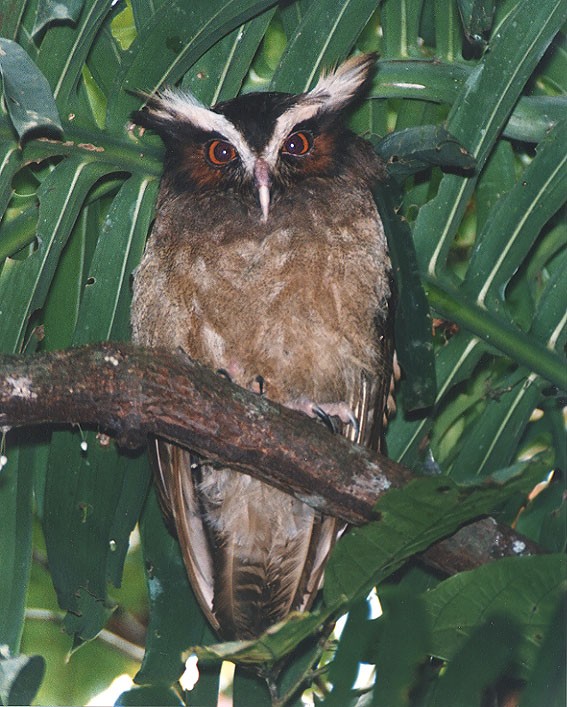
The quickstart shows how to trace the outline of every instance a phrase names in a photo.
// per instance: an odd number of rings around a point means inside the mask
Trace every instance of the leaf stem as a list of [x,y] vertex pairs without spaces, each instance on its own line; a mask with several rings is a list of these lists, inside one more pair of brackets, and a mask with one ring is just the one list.
[[423,279],[427,296],[431,306],[438,314],[462,326],[512,359],[563,390],[567,390],[567,370],[560,356],[517,328],[497,317],[489,311],[481,308],[459,296],[458,292],[441,284],[430,276],[424,274]]

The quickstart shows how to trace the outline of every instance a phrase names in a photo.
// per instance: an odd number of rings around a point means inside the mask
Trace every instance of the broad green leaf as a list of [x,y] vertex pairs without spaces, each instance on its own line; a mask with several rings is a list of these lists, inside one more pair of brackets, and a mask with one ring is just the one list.
[[282,22],[283,28],[286,35],[287,39],[291,38],[295,32],[297,27],[302,20],[309,8],[313,0],[294,0],[294,1],[286,4],[279,8],[279,16]]
[[[290,707],[302,707],[301,696],[297,686],[305,686],[305,678],[317,665],[325,649],[325,645],[321,640],[320,632],[313,632],[309,638],[303,641],[286,657],[283,667],[278,676],[278,695],[283,696],[296,694],[296,700],[290,703]],[[332,621],[323,625],[325,632],[329,631]]]
[[[10,435],[6,448],[2,444],[2,452],[7,458],[7,463],[0,471],[0,556],[2,560],[2,571],[0,575],[0,645],[6,645],[13,655],[19,652],[27,595],[31,558],[33,511],[33,470],[22,461],[21,452]],[[0,439],[5,440],[5,435],[0,432]]]
[[21,140],[27,137],[32,132],[37,134],[61,136],[63,131],[53,96],[48,83],[45,77],[23,49],[16,43],[8,39],[0,38],[0,70],[2,77],[5,104],[16,132]]
[[122,484],[119,490],[118,500],[115,506],[114,516],[109,525],[111,539],[109,545],[110,552],[107,558],[107,577],[117,589],[122,586],[122,577],[126,555],[129,549],[129,538],[138,521],[147,493],[151,478],[150,470],[145,456],[138,458],[119,454],[116,450],[113,450],[115,458],[115,473],[122,478]]
[[285,51],[272,79],[271,90],[303,93],[314,84],[323,70],[330,67],[347,56],[362,29],[376,8],[376,3],[372,0],[314,0],[305,14],[294,35],[288,42]]
[[[444,122],[447,114],[447,106],[417,99],[407,99],[403,101],[403,111],[401,108],[396,111],[395,131],[404,135],[405,130],[418,131],[422,128],[432,130],[432,128],[427,128],[428,125],[433,125],[433,131],[440,124]],[[410,150],[413,151],[416,147],[414,144]],[[457,142],[452,138],[452,143]],[[400,101],[391,103],[396,103],[400,104]]]
[[454,658],[485,616],[504,615],[514,621],[520,630],[517,648],[517,660],[524,677],[534,666],[538,650],[551,627],[554,614],[567,589],[567,569],[563,555],[501,559],[468,572],[463,572],[444,581],[436,588],[424,594],[423,598],[432,621],[432,643],[429,649],[433,655],[449,660]]
[[539,707],[543,704],[550,707],[563,707],[565,699],[565,687],[567,683],[567,638],[566,634],[567,618],[567,601],[560,601],[556,612],[549,626],[529,677],[520,699],[520,707]]
[[545,92],[550,95],[564,95],[567,91],[566,71],[567,67],[567,36],[563,30],[558,36],[554,47],[554,51],[547,57],[542,67],[541,76],[542,83],[545,88]]
[[186,704],[195,705],[216,705],[219,698],[220,678],[220,666],[216,665],[199,665],[199,679],[196,685],[189,691],[185,691],[185,700]]
[[[248,20],[273,6],[276,0],[230,0],[220,6],[207,0],[198,0],[189,4],[180,0],[174,0],[160,8],[138,31],[138,36],[124,55],[123,67],[115,78],[113,92],[116,98],[109,105],[107,124],[115,128],[121,126],[131,111],[139,107],[139,99],[131,93],[142,91],[152,93],[165,83],[173,84],[217,41]],[[156,42],[162,49],[158,55],[155,51]]]
[[[127,50],[137,36],[136,24],[134,14],[134,10],[131,3],[126,2],[121,10],[113,19],[110,25],[110,31],[112,38],[116,40],[122,50]],[[148,17],[151,12],[151,3],[147,3]],[[141,5],[136,2],[137,9]]]
[[[539,301],[535,311],[531,329],[532,336],[538,341],[545,341],[547,348],[560,352],[559,357],[564,350],[567,333],[567,313],[565,309],[564,273],[567,266],[567,251],[563,250],[559,258],[558,267],[548,281]],[[567,382],[564,377],[560,389],[564,391],[567,387]],[[564,364],[564,359],[560,359]]]
[[[515,524],[516,531],[535,541],[543,548],[549,552],[558,553],[564,552],[567,548],[567,481],[554,472],[550,483],[524,507]],[[544,416],[549,419],[552,415],[552,410],[547,409]],[[561,442],[564,438],[564,430],[561,429]],[[559,417],[563,417],[561,409]],[[555,463],[561,468],[560,464]]]
[[341,635],[335,655],[329,669],[328,678],[333,687],[323,702],[324,707],[344,707],[345,704],[349,704],[353,696],[352,688],[358,674],[358,665],[363,658],[368,629],[368,604],[365,599],[356,603],[350,608],[347,620]]
[[45,670],[45,660],[39,655],[30,656],[20,655],[13,657],[0,657],[0,701],[6,707],[10,705],[21,705],[30,704],[35,696],[42,681]]
[[477,184],[475,195],[476,227],[477,233],[483,232],[487,219],[492,217],[493,210],[497,208],[499,202],[513,187],[516,182],[516,168],[514,150],[509,141],[500,140],[491,154]]
[[129,586],[115,592],[120,602],[120,614],[116,617],[117,623],[109,628],[109,632],[69,655],[69,636],[62,630],[59,618],[64,618],[58,608],[45,557],[45,549],[40,530],[36,523],[34,535],[35,561],[32,566],[25,626],[22,641],[22,651],[28,655],[40,653],[46,661],[45,677],[36,698],[31,704],[42,705],[85,705],[97,694],[106,689],[115,678],[125,673],[133,675],[138,667],[130,649],[128,656],[106,640],[117,636],[124,626],[135,624],[135,617],[143,618],[145,611],[145,591],[141,561],[141,549],[137,547],[128,557],[128,574]]
[[388,121],[387,100],[365,100],[350,117],[349,126],[352,131],[361,135],[365,135],[368,139],[377,141],[388,132]]
[[165,0],[130,0],[132,11],[137,29],[143,27],[149,20],[156,11],[159,8],[163,5]]
[[90,71],[89,67],[85,65],[82,71],[82,80],[79,86],[79,94],[83,102],[87,103],[90,109],[90,114],[94,122],[98,128],[104,128],[104,123],[107,103],[106,98]]
[[[371,96],[377,99],[390,98],[414,99],[437,103],[453,104],[457,98],[472,70],[470,65],[423,59],[417,60],[385,60],[377,61],[377,70],[372,83]],[[567,99],[563,96],[521,96],[503,130],[503,134],[508,138],[532,142],[540,142],[550,129],[563,118]],[[444,4],[447,0],[439,0]]]
[[266,681],[263,677],[256,675],[252,672],[242,670],[237,667],[234,677],[233,688],[233,699],[234,707],[248,707],[248,705],[254,705],[254,707],[271,707],[273,703]]
[[[61,608],[67,611],[64,624],[67,632],[73,635],[75,648],[98,634],[115,606],[107,596],[106,583],[112,573],[114,581],[120,576],[113,564],[115,554],[122,560],[128,544],[128,538],[144,498],[149,476],[135,468],[133,460],[118,456],[113,446],[101,444],[93,433],[80,435],[57,431],[52,437],[45,491],[43,525],[51,574]],[[120,526],[121,535],[113,535],[116,513],[124,514],[124,519]],[[81,448],[82,441],[86,442],[86,449]]]
[[86,0],[39,0],[32,34],[35,35],[42,31],[46,26],[52,23],[66,21],[75,23],[78,19]]
[[3,228],[2,238],[0,241],[0,265],[4,264],[7,258],[14,258],[18,259],[33,247],[37,224],[37,205],[34,201],[34,204],[10,214],[10,208],[5,212],[11,216],[6,218]]
[[449,664],[434,686],[427,704],[433,707],[444,707],[450,703],[464,707],[475,707],[481,703],[486,689],[495,684],[499,678],[505,677],[514,660],[518,643],[521,638],[519,628],[508,616],[490,616],[481,625],[477,624],[460,650]]
[[98,228],[99,212],[95,206],[85,206],[82,210],[60,259],[43,310],[42,322],[44,337],[40,345],[40,349],[49,350],[62,349],[71,346],[79,312],[80,304],[86,279],[85,268],[91,256],[91,242],[96,242]]
[[447,477],[421,478],[412,481],[403,489],[389,491],[375,506],[380,520],[352,529],[339,540],[332,553],[326,569],[324,591],[325,603],[329,606],[364,595],[375,585],[390,575],[403,564],[406,559],[425,549],[434,542],[455,532],[460,526],[478,516],[488,514],[505,499],[519,492],[527,493],[546,474],[541,464],[534,463],[532,467],[520,465],[509,470],[508,481],[498,482],[493,477],[490,484],[479,486],[458,486]]
[[[87,68],[92,76],[92,80],[98,92],[102,96],[97,110],[105,114],[103,119],[98,121],[104,126],[108,101],[113,99],[111,89],[115,75],[121,68],[123,57],[119,39],[105,21],[89,55]],[[132,38],[136,36],[134,30]],[[114,21],[111,26],[114,27]]]
[[[554,36],[567,17],[567,2],[547,0],[524,0],[501,26],[483,59],[469,76],[459,98],[455,103],[447,122],[447,129],[476,158],[479,171],[483,166],[491,149],[529,77]],[[474,186],[476,180],[455,175],[444,175],[436,198],[421,209],[415,225],[414,236],[420,266],[432,275],[436,275],[444,263]],[[447,212],[447,204],[451,205],[450,213]],[[525,31],[519,32],[518,27],[523,27]]]
[[286,36],[280,22],[281,18],[281,2],[275,15],[268,25],[265,33],[242,87],[242,93],[247,93],[255,91],[263,91],[268,90],[271,79],[278,65],[284,51],[286,44]]
[[378,671],[373,692],[372,707],[408,707],[407,693],[416,675],[417,670],[427,654],[430,632],[429,620],[425,611],[422,598],[393,587],[380,588],[379,597],[383,612],[381,616],[373,621],[372,641],[367,646],[366,662],[375,663]]

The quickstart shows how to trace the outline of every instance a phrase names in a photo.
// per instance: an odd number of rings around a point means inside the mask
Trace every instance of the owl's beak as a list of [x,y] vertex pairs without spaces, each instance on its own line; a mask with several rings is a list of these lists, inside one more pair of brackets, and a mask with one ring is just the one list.
[[269,167],[266,161],[262,158],[258,158],[255,163],[254,168],[254,175],[255,185],[258,191],[259,200],[262,213],[262,221],[266,222],[269,215],[271,178]]

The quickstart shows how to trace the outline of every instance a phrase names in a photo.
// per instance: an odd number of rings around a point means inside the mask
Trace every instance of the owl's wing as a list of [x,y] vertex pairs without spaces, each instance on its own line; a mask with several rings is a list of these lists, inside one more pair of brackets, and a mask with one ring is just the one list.
[[384,446],[384,432],[391,394],[392,385],[394,346],[393,327],[394,323],[393,318],[395,306],[395,297],[393,293],[389,300],[388,309],[385,318],[376,320],[376,370],[374,375],[362,370],[359,384],[352,392],[350,399],[348,403],[358,423],[358,430],[354,429],[352,425],[343,425],[341,430],[343,435],[351,441],[374,450],[385,452]]
[[[311,606],[320,584],[326,560],[337,535],[337,519],[323,516],[291,497],[256,480],[229,469],[219,469],[199,464],[198,458],[188,451],[155,438],[151,447],[159,502],[168,527],[178,537],[184,561],[196,598],[214,630],[226,640],[254,638],[295,609],[306,610]],[[223,488],[217,506],[211,487],[214,483]],[[280,533],[283,518],[289,531]],[[295,526],[296,532],[289,532],[291,525]]]

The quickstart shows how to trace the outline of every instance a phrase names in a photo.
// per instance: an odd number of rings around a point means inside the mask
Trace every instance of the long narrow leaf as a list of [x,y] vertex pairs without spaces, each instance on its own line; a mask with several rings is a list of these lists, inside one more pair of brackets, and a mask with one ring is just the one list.
[[107,171],[107,166],[101,163],[87,162],[80,158],[66,160],[59,164],[45,180],[38,193],[40,204],[37,232],[37,249],[24,260],[6,260],[0,278],[0,301],[2,305],[2,316],[0,320],[0,348],[4,351],[17,351],[21,346],[28,320],[34,309],[42,306],[63,248],[91,186]]
[[11,445],[9,449],[3,451],[8,460],[5,468],[0,469],[0,554],[2,560],[2,570],[0,577],[0,642],[8,647],[13,656],[19,652],[23,625],[31,560],[31,549],[33,514],[33,475],[30,467],[20,463],[20,451]]
[[502,308],[505,287],[529,251],[542,228],[564,202],[567,191],[567,122],[559,124],[539,146],[536,157],[522,175],[521,179],[507,196],[498,203],[478,238],[469,266],[465,286],[466,291],[475,296],[477,303],[494,311]]
[[[275,4],[276,0],[230,0],[221,6],[214,5],[208,0],[199,0],[189,4],[180,0],[174,0],[158,10],[139,31],[138,36],[125,54],[122,71],[116,76],[113,92],[115,98],[109,105],[107,120],[108,126],[120,126],[127,118],[131,111],[139,106],[139,100],[132,92],[144,91],[151,93],[166,82],[173,84],[184,74],[187,69],[217,41],[243,23]],[[160,42],[164,50],[156,56],[155,50],[156,42]]]
[[[437,397],[437,404],[450,395],[452,389],[470,376],[481,356],[486,352],[487,348],[483,341],[465,332],[461,332],[450,340],[438,353],[436,357],[436,376],[439,383]],[[399,413],[389,424],[387,440],[389,453],[391,457],[417,471],[440,471],[430,468],[432,460],[428,459],[428,437],[432,424],[432,420],[428,418],[423,418],[416,421],[404,419]]]
[[73,110],[75,106],[75,92],[80,79],[83,66],[90,51],[93,40],[107,14],[111,11],[112,5],[105,0],[94,0],[86,4],[77,29],[67,26],[55,27],[50,30],[42,42],[37,59],[37,63],[50,82],[54,95],[61,107],[68,111]]
[[269,10],[238,28],[211,47],[191,68],[185,75],[182,86],[189,89],[200,101],[207,105],[213,105],[219,102],[235,97],[240,89],[268,26],[276,10]]
[[[567,17],[567,2],[547,0],[524,0],[507,19],[490,45],[490,50],[469,77],[460,97],[454,105],[446,127],[476,158],[479,171],[483,166],[488,154],[527,81],[545,50]],[[437,275],[444,262],[475,184],[475,179],[445,174],[435,199],[421,209],[413,231],[420,265],[432,275]],[[519,22],[526,30],[519,37],[517,29]],[[529,23],[521,22],[522,17],[530,17]],[[447,204],[452,206],[447,214]]]
[[[135,248],[134,259],[135,263],[140,258],[150,222],[157,190],[156,180],[142,179],[136,176],[126,181],[114,200],[100,232],[94,256],[88,274],[73,343],[78,345],[90,342],[108,340],[114,328],[121,293],[129,289],[129,278],[134,266],[129,257],[131,249]],[[128,338],[128,328],[116,332],[119,339]]]
[[[314,0],[287,46],[281,61],[274,74],[271,85],[272,90],[304,92],[316,81],[322,71],[346,56],[352,47],[354,42],[375,9],[376,3],[372,0]],[[299,64],[304,70],[298,71]]]

